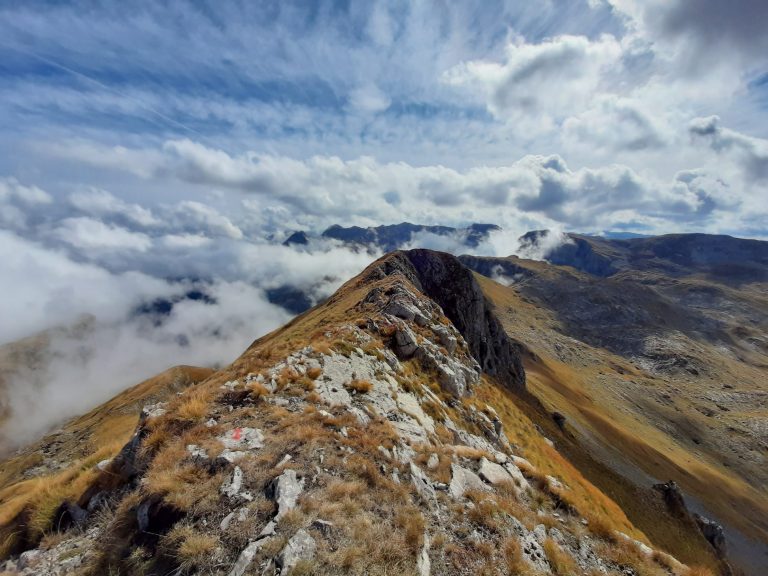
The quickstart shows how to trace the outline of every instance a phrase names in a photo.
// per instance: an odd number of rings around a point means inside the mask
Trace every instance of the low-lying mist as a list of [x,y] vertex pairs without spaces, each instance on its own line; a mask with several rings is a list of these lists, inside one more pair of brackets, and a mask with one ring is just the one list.
[[[307,246],[284,246],[277,242],[222,238],[196,242],[164,241],[163,249],[141,252],[121,247],[106,253],[80,253],[0,230],[0,269],[6,289],[0,308],[4,320],[0,332],[0,419],[0,453],[34,440],[71,417],[87,411],[125,389],[176,364],[218,367],[234,360],[255,339],[287,322],[293,315],[268,299],[267,291],[286,285],[299,290],[312,303],[320,302],[381,254],[374,250],[355,249],[317,238]],[[518,232],[497,232],[472,250],[458,237],[418,234],[407,247],[425,247],[459,254],[506,255],[521,251]],[[43,338],[27,339],[36,334],[43,334]]]

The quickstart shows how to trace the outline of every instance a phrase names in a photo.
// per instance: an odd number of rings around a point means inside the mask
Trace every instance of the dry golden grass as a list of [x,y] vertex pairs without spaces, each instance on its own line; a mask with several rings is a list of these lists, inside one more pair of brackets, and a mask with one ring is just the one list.
[[177,526],[168,534],[167,539],[171,545],[175,546],[175,556],[182,573],[192,573],[206,567],[210,566],[213,554],[219,544],[219,539],[209,533],[203,534],[188,526]]
[[345,384],[345,387],[350,390],[359,393],[366,393],[372,391],[373,385],[370,381],[366,380],[358,379],[354,379]]
[[571,555],[562,550],[560,546],[551,538],[547,538],[543,543],[543,547],[548,559],[553,572],[557,576],[577,576],[579,573],[579,569]]
[[714,576],[714,573],[708,568],[700,566],[691,566],[684,572],[684,576]]
[[313,380],[317,379],[322,373],[322,368],[318,366],[315,366],[308,369],[306,375]]
[[269,395],[269,391],[262,383],[258,382],[251,382],[249,385],[250,394],[256,399],[259,399]]

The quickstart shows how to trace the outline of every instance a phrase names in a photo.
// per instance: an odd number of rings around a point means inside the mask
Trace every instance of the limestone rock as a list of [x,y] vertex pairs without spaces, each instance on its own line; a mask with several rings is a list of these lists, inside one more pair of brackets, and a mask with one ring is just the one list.
[[479,475],[481,478],[490,484],[496,486],[503,483],[513,481],[512,477],[506,469],[500,465],[492,462],[483,457],[480,464]]
[[451,464],[452,478],[449,488],[449,492],[454,498],[458,499],[463,497],[466,491],[473,490],[488,491],[489,487],[473,472],[457,464]]
[[283,574],[289,574],[292,569],[301,561],[311,560],[314,556],[316,551],[316,542],[309,533],[304,529],[300,529],[291,537],[286,546],[277,558],[277,563],[280,567]]
[[430,481],[420,468],[411,461],[410,468],[411,480],[417,492],[424,502],[431,506],[434,506],[436,497],[434,489]]
[[233,498],[239,494],[242,486],[243,478],[243,474],[242,470],[239,466],[235,466],[231,476],[224,483],[221,488],[221,492],[228,497]]
[[276,518],[279,519],[289,511],[295,508],[298,498],[303,490],[304,486],[304,479],[299,479],[294,469],[286,469],[274,482],[274,499],[278,506],[278,512]]
[[395,352],[400,358],[407,359],[412,357],[419,347],[415,334],[406,325],[400,325],[394,335],[394,346]]

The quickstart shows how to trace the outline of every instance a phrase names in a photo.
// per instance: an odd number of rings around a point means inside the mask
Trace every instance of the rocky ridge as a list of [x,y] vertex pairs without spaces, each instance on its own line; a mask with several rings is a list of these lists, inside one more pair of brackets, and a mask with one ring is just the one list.
[[[473,280],[447,255],[418,251],[389,257],[376,263],[325,306],[252,346],[235,364],[170,399],[145,406],[131,440],[113,458],[96,464],[93,478],[79,497],[59,503],[42,543],[27,520],[38,511],[26,509],[11,521],[14,534],[23,534],[4,569],[10,574],[199,573],[241,576],[248,574],[455,574],[524,572],[543,574],[687,574],[687,567],[639,540],[643,535],[618,532],[592,510],[576,507],[577,478],[548,476],[525,457],[545,439],[533,438],[527,449],[508,440],[509,411],[479,399],[497,386],[519,390],[525,385],[522,366],[513,341],[499,339],[498,322]],[[462,289],[441,295],[438,288],[450,276]],[[291,328],[303,334],[312,325],[311,339],[291,337]],[[337,320],[327,321],[329,310],[341,312]]]

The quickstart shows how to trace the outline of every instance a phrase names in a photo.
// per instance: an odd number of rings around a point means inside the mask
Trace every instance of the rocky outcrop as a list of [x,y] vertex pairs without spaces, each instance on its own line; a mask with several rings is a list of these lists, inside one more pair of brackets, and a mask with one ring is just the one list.
[[525,375],[521,357],[521,347],[508,337],[471,271],[452,255],[428,250],[420,249],[393,253],[380,260],[369,269],[369,277],[382,277],[401,273],[419,290],[439,305],[444,313],[466,341],[470,352],[485,373],[495,377],[510,388],[519,390],[525,388]]

